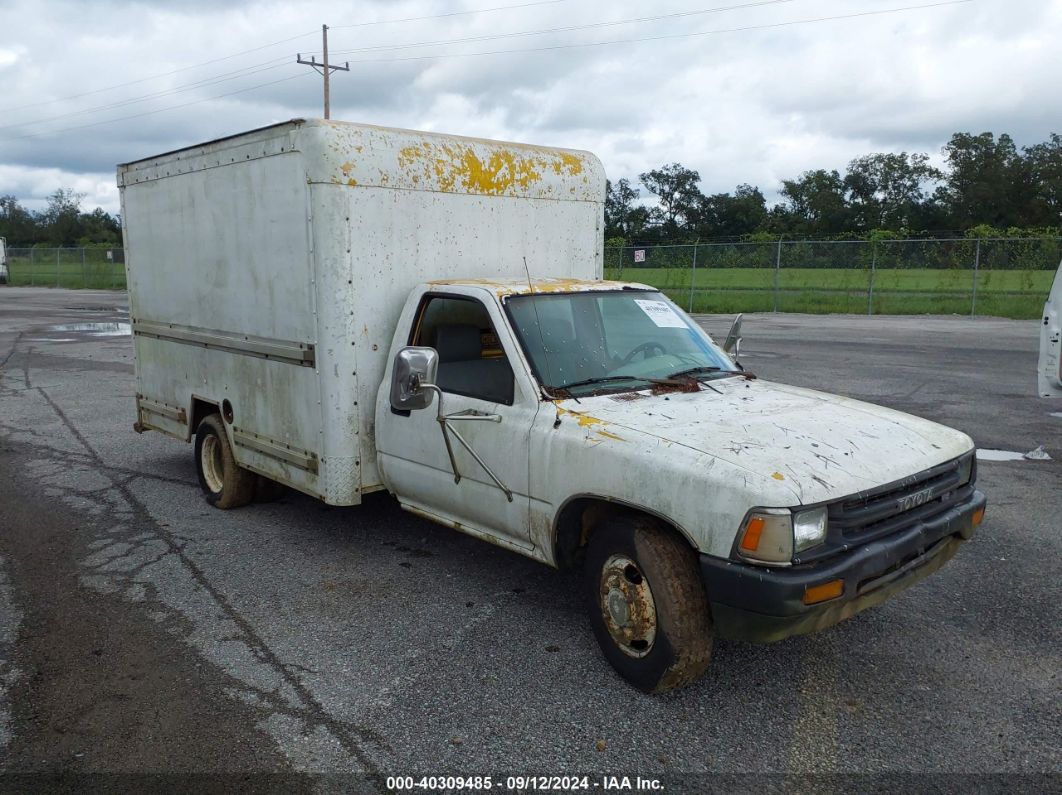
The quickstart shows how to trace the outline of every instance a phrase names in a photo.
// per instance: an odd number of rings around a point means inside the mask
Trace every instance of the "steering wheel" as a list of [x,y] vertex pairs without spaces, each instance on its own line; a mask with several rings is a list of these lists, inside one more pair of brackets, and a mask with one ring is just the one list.
[[651,358],[647,355],[650,350],[658,350],[660,354],[653,355],[662,355],[667,353],[665,347],[657,341],[648,341],[638,345],[627,354],[619,365],[621,367],[630,363],[638,353],[646,354],[644,358]]

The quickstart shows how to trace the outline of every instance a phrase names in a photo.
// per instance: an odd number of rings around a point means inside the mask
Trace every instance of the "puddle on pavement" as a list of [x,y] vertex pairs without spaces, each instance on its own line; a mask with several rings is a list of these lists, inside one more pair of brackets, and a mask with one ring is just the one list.
[[48,332],[63,332],[67,333],[74,332],[89,334],[95,336],[129,336],[131,332],[131,325],[126,322],[87,322],[83,323],[61,324],[48,327]]

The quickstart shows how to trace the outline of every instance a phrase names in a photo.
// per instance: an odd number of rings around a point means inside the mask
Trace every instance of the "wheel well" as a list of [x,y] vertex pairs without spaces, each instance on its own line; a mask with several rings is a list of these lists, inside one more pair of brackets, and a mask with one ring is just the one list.
[[219,406],[215,403],[199,398],[193,397],[190,416],[189,431],[189,438],[194,436],[201,421],[210,414],[219,413]]
[[676,526],[658,516],[633,506],[597,497],[580,497],[571,500],[563,506],[556,522],[555,535],[555,560],[558,567],[565,568],[576,566],[581,564],[589,539],[602,520],[619,515],[646,517],[659,526],[673,532],[688,545],[690,541]]

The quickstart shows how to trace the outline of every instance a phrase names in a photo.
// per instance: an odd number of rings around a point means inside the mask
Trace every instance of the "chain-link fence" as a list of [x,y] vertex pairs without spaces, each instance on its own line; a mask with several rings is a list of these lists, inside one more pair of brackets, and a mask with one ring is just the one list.
[[714,243],[645,247],[605,248],[605,277],[640,282],[657,287],[690,312],[721,313],[764,311],[829,313],[906,314],[979,314],[1018,318],[1038,318],[1062,256],[1062,238],[1009,238],[1001,239],[933,239],[865,241],[779,241],[735,243]]
[[7,248],[7,284],[14,286],[41,286],[70,288],[125,289],[124,249],[84,248],[35,248]]
[[[862,241],[778,241],[605,248],[605,277],[647,283],[664,291],[677,303],[692,312],[721,313],[764,311],[823,313],[914,314],[979,314],[1018,318],[1038,318],[1062,255],[1062,238],[1005,238],[997,239],[933,239]],[[75,288],[122,289],[126,288],[123,249],[83,248],[11,248],[7,250],[8,284]]]

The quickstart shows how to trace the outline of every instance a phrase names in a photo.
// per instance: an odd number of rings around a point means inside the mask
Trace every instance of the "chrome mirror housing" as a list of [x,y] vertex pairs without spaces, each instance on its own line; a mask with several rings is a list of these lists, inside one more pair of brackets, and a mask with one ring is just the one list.
[[726,353],[730,354],[732,359],[736,362],[739,354],[741,339],[741,330],[743,315],[739,313],[734,321],[725,341],[722,347]]
[[432,401],[433,391],[424,387],[435,386],[439,358],[436,350],[429,347],[405,347],[396,354],[393,366],[390,393],[391,408],[401,411],[419,410],[429,407]]

